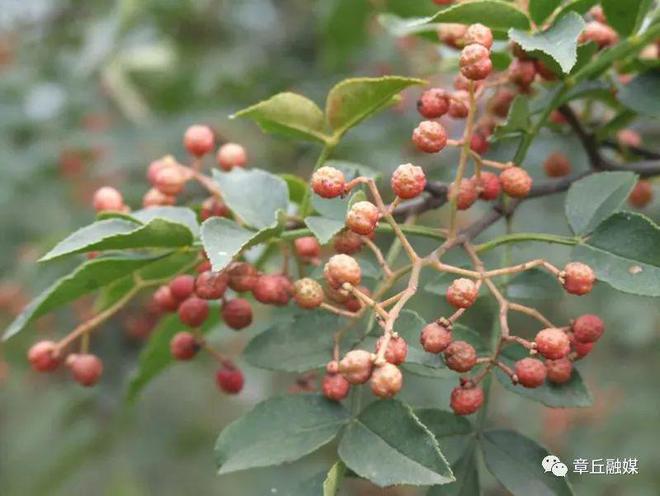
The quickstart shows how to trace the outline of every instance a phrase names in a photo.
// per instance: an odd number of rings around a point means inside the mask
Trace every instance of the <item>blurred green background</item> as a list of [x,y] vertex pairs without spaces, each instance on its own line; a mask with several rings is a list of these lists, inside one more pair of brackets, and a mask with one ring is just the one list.
[[[231,113],[281,90],[301,92],[320,103],[331,86],[347,76],[393,74],[428,77],[447,83],[452,76],[435,77],[441,67],[452,67],[451,57],[428,42],[392,39],[373,19],[378,10],[387,9],[402,14],[422,14],[433,9],[431,0],[326,0],[322,2],[299,0],[126,0],[120,1],[0,0],[0,269],[0,321],[7,324],[27,299],[72,268],[66,261],[43,266],[35,262],[54,242],[95,217],[89,205],[93,191],[102,183],[119,187],[135,209],[147,187],[143,176],[148,162],[168,152],[183,158],[181,136],[187,126],[198,121],[211,125],[221,137],[246,145],[252,166],[307,175],[319,151],[312,146],[279,140],[263,135],[252,123],[228,120]],[[126,407],[122,397],[141,345],[137,309],[125,312],[95,336],[93,346],[105,360],[107,370],[99,387],[83,391],[62,375],[43,377],[29,372],[23,355],[36,335],[63,335],[89,308],[83,304],[41,321],[34,330],[0,347],[0,494],[4,496],[85,494],[138,496],[156,494],[283,495],[330,464],[329,450],[286,466],[216,477],[212,449],[219,430],[260,400],[291,387],[296,377],[261,372],[244,364],[248,383],[240,397],[221,396],[213,382],[214,365],[209,358],[173,367],[149,385],[135,406]],[[577,495],[656,495],[660,486],[660,398],[656,381],[660,373],[660,314],[656,300],[627,296],[600,285],[594,293],[578,300],[562,297],[537,303],[560,323],[587,311],[600,313],[608,324],[605,337],[581,368],[594,397],[593,407],[576,410],[549,410],[497,387],[490,421],[493,425],[513,427],[545,444],[562,459],[638,457],[641,472],[635,476],[571,476]],[[356,128],[335,154],[389,173],[403,160],[423,164],[432,178],[445,178],[454,158],[449,152],[440,159],[420,156],[410,148],[408,137],[417,120],[415,90],[404,94],[401,104]],[[514,220],[518,230],[566,233],[562,196],[527,201]],[[566,133],[546,133],[535,143],[526,165],[535,177],[542,177],[541,160],[556,149],[568,150],[576,170],[587,166],[578,144]],[[455,379],[433,381],[407,375],[403,398],[419,406],[446,407]],[[550,260],[561,264],[569,258],[568,248],[530,244],[512,249],[514,261],[536,257],[542,248]],[[222,348],[237,352],[257,330],[258,324],[238,335],[221,327],[210,336]],[[348,481],[342,495],[414,495],[422,492],[412,488],[381,490],[368,484]],[[437,296],[420,293],[415,309],[429,320],[443,310]],[[658,142],[659,127],[651,121],[634,125],[648,143]],[[491,309],[487,305],[468,322],[487,333]],[[485,472],[486,494],[507,494]],[[644,212],[658,221],[660,210],[657,198]],[[437,226],[444,212],[431,212],[422,219]],[[462,222],[479,217],[482,206],[463,215]],[[526,320],[513,321],[513,328],[525,335]],[[483,240],[503,230],[498,224],[482,235]],[[491,152],[506,158],[506,146]]]

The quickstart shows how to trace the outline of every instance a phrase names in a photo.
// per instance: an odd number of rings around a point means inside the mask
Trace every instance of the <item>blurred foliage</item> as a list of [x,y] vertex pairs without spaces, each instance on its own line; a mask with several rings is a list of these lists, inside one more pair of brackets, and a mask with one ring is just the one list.
[[[315,158],[312,147],[266,137],[251,122],[228,120],[227,115],[280,91],[298,91],[320,103],[330,87],[345,76],[392,74],[425,77],[455,63],[444,51],[421,40],[393,39],[375,22],[374,14],[381,9],[404,17],[434,13],[431,1],[301,0],[86,0],[0,0],[0,240],[1,300],[5,323],[26,298],[72,268],[66,262],[37,266],[36,259],[65,234],[94,219],[88,203],[98,184],[120,185],[128,202],[136,207],[145,188],[144,171],[148,162],[168,152],[182,157],[181,132],[194,121],[211,124],[222,137],[244,143],[254,165],[280,172],[309,171]],[[74,494],[128,495],[233,494],[247,495],[284,494],[332,462],[322,452],[285,467],[215,477],[211,451],[218,431],[261,399],[294,384],[294,375],[271,375],[245,365],[248,380],[245,393],[235,398],[217,394],[208,362],[174,367],[156,380],[133,407],[122,402],[139,347],[125,335],[131,319],[130,310],[95,336],[94,345],[108,364],[102,386],[85,392],[63,379],[30,375],[23,357],[30,337],[24,336],[0,350],[9,367],[0,360],[0,494],[7,496]],[[602,285],[578,303],[564,297],[542,303],[541,310],[551,310],[561,322],[580,312],[600,312],[610,328],[594,356],[581,370],[596,399],[593,407],[574,410],[548,410],[497,387],[492,424],[513,427],[542,441],[566,459],[638,457],[641,474],[627,477],[584,476],[572,479],[578,495],[656,494],[660,483],[660,452],[657,448],[660,404],[655,378],[660,374],[660,316],[656,300],[626,296]],[[406,138],[416,120],[413,89],[401,104],[354,130],[337,151],[336,157],[362,163],[387,174],[412,153]],[[515,219],[515,229],[568,234],[561,195],[526,202]],[[559,148],[569,155],[577,171],[586,168],[586,158],[573,136],[547,132],[533,144],[527,165],[533,176],[542,177],[542,157]],[[445,408],[454,381],[407,376],[402,398],[417,405]],[[73,326],[84,305],[40,321],[39,332],[48,335]],[[224,327],[211,332],[211,339],[229,349],[240,349],[256,329],[239,336]],[[433,178],[443,178],[454,157],[448,152],[440,159],[414,156]],[[368,484],[348,482],[342,494],[421,494],[409,488],[378,490]],[[437,315],[437,295],[419,297],[415,309],[427,319]],[[490,307],[469,315],[466,323],[481,331],[488,330]],[[660,135],[657,122],[641,120],[636,127],[650,144]],[[523,244],[511,250],[514,261],[532,258],[537,247]],[[565,261],[569,249],[554,246],[546,248],[550,261]],[[490,494],[505,494],[495,481],[481,473]],[[660,210],[657,199],[644,213],[658,220]],[[444,213],[429,212],[425,220],[436,224]],[[492,151],[492,157],[508,155],[505,143]],[[493,226],[482,239],[502,231],[502,226]],[[477,207],[463,218],[476,218],[481,212]],[[512,325],[521,330],[528,323],[522,318]]]

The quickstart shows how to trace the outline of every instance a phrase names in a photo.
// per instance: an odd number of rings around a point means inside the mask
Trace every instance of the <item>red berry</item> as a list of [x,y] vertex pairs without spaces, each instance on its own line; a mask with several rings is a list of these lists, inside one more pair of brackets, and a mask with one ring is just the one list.
[[572,333],[569,338],[571,341],[571,345],[577,356],[577,358],[582,358],[589,354],[593,348],[595,344],[594,342],[589,343],[581,342],[576,340]]
[[503,191],[509,196],[515,198],[525,198],[529,193],[532,186],[532,179],[526,171],[519,167],[508,167],[500,174],[499,178]]
[[493,173],[485,171],[481,172],[479,180],[477,182],[476,175],[473,180],[477,186],[477,191],[479,191],[479,198],[488,201],[498,198],[501,192],[501,185],[499,177]]
[[202,125],[192,125],[186,131],[183,140],[186,150],[192,155],[199,157],[211,152],[215,146],[215,139],[213,131],[209,127]]
[[207,301],[195,296],[191,296],[180,304],[178,311],[179,318],[182,323],[193,328],[201,326],[207,318],[209,313],[209,306]]
[[470,148],[475,152],[481,155],[486,153],[489,148],[489,143],[486,136],[481,132],[476,131],[472,135],[470,141]]
[[165,312],[173,312],[177,310],[179,306],[179,301],[172,294],[171,290],[169,286],[160,286],[156,291],[153,296],[153,301],[155,305],[160,311]]
[[310,278],[304,278],[294,282],[294,298],[300,307],[309,309],[319,307],[324,300],[324,294],[323,289],[319,283]]
[[588,265],[577,262],[571,262],[565,266],[563,273],[564,284],[563,284],[566,291],[571,294],[582,295],[589,293],[592,289],[596,278],[594,272]]
[[453,182],[450,188],[450,195],[456,195],[456,205],[459,210],[465,210],[474,204],[478,197],[478,194],[475,182],[467,178],[463,178],[457,191]]
[[350,388],[350,384],[342,375],[335,372],[336,373],[327,373],[322,380],[322,390],[325,397],[334,401],[339,401],[345,398],[348,394]]
[[235,167],[244,167],[247,162],[247,155],[243,146],[235,143],[226,143],[219,148],[216,156],[216,160],[219,166],[222,170],[229,171]]
[[198,275],[195,281],[195,294],[200,298],[207,300],[215,300],[221,298],[226,291],[229,280],[229,275],[225,272],[205,271]]
[[542,330],[537,334],[535,339],[536,347],[539,353],[546,358],[553,360],[559,359],[564,357],[570,352],[570,340],[566,333],[560,329],[554,328],[548,328]]
[[228,284],[231,289],[238,292],[252,291],[258,280],[259,276],[255,267],[246,262],[234,262],[227,268],[228,280]]
[[449,304],[457,308],[468,308],[474,304],[478,296],[478,288],[474,281],[466,278],[460,278],[455,280],[454,280],[448,288],[446,294],[446,298]]
[[452,341],[445,350],[444,353],[445,363],[449,369],[459,372],[466,372],[472,369],[476,363],[477,356],[474,347],[465,341]]
[[373,365],[371,354],[364,350],[352,350],[347,353],[339,363],[339,371],[349,383],[356,385],[365,383],[371,376]]
[[463,39],[468,27],[463,24],[453,23],[441,23],[437,29],[437,36],[440,41],[454,48],[459,48],[464,45]]
[[452,332],[445,327],[435,322],[433,322],[426,325],[423,329],[420,335],[420,342],[425,351],[432,353],[441,353],[447,348],[452,341]]
[[547,379],[551,382],[557,384],[562,384],[568,382],[571,378],[573,367],[572,362],[566,358],[555,360],[548,360],[545,362],[547,374]]
[[225,364],[216,372],[216,381],[219,388],[224,392],[230,394],[238,394],[243,389],[244,381],[244,376],[240,369],[239,369],[233,365]]
[[561,125],[566,123],[567,121],[563,114],[559,111],[557,110],[553,110],[550,115],[549,120],[553,123],[557,125]]
[[331,287],[335,288],[339,288],[345,283],[349,283],[355,286],[359,286],[361,279],[361,270],[359,265],[355,259],[345,254],[339,254],[331,257],[324,267],[324,273],[326,280]]
[[210,271],[212,270],[212,265],[210,261],[206,260],[204,260],[197,266],[195,270],[199,274],[203,272]]
[[423,192],[426,182],[426,177],[422,168],[409,163],[398,166],[392,175],[391,182],[391,186],[394,193],[401,199],[411,199],[416,197]]
[[167,195],[155,188],[152,188],[144,195],[142,204],[144,208],[148,208],[162,206],[170,206],[176,203],[176,196]]
[[618,35],[609,25],[596,21],[591,21],[586,24],[581,33],[578,41],[581,43],[593,42],[600,48],[604,48],[616,44],[618,41]]
[[449,99],[445,90],[438,88],[430,88],[422,93],[419,100],[417,102],[417,110],[425,119],[432,119],[440,117],[449,111]]
[[28,360],[33,370],[40,372],[50,372],[56,369],[62,361],[57,354],[57,346],[55,342],[51,341],[40,341],[31,346],[28,352]]
[[252,291],[253,295],[257,301],[266,304],[271,304],[281,306],[288,304],[293,289],[290,281],[284,275],[263,275],[258,277],[255,285]]
[[175,278],[169,283],[169,287],[171,295],[176,299],[180,301],[184,300],[191,296],[194,290],[195,286],[195,277],[190,275],[184,274],[186,275],[180,275]]
[[371,377],[370,386],[373,393],[375,396],[385,399],[390,398],[396,395],[401,389],[403,380],[401,372],[398,367],[390,363],[386,363],[381,366],[374,369]]
[[170,342],[170,351],[172,356],[177,360],[186,361],[192,359],[197,354],[200,349],[200,345],[194,335],[190,332],[182,331],[184,332],[179,332],[173,336]]
[[502,118],[506,118],[508,114],[511,104],[517,94],[507,88],[503,88],[498,90],[492,98],[489,103],[489,107],[490,111],[498,117]]
[[307,236],[296,239],[294,242],[295,249],[298,256],[304,259],[313,259],[319,257],[321,249],[320,245],[316,237],[312,236]]
[[549,177],[562,177],[568,175],[571,171],[571,164],[567,157],[562,152],[555,152],[547,157],[543,165],[545,173]]
[[583,343],[594,343],[601,337],[604,331],[604,322],[596,315],[590,314],[586,314],[577,318],[572,324],[572,330],[576,341]]
[[490,29],[486,26],[480,23],[476,23],[471,25],[468,27],[464,37],[466,44],[474,44],[474,43],[482,45],[489,50],[492,46],[493,42],[493,35]]
[[467,44],[462,50],[459,61],[460,70],[462,75],[471,80],[482,80],[488,77],[492,71],[492,63],[490,59],[490,53],[489,49],[482,45],[477,43]]
[[378,208],[375,205],[368,201],[359,201],[352,205],[346,216],[346,223],[348,228],[352,231],[358,234],[365,235],[371,234],[375,229],[378,223],[380,216]]
[[619,144],[625,147],[639,147],[642,143],[642,139],[639,133],[632,129],[626,128],[618,131],[616,135]]
[[107,186],[99,188],[94,194],[93,201],[94,208],[97,212],[110,211],[124,211],[124,204],[122,195],[117,189]]
[[426,153],[435,153],[440,151],[446,146],[447,140],[447,134],[445,129],[440,123],[433,121],[422,121],[413,132],[412,139],[418,149]]
[[534,60],[535,68],[538,75],[543,79],[547,81],[555,81],[557,78],[557,76],[554,71],[553,71],[540,60]]
[[639,180],[635,185],[632,190],[628,198],[628,203],[632,206],[636,208],[643,208],[647,206],[651,201],[653,197],[653,193],[652,186],[651,182],[647,180]]
[[152,161],[149,165],[147,171],[147,178],[150,183],[155,186],[156,182],[156,177],[158,173],[161,170],[169,166],[173,163],[176,163],[172,157],[167,156],[157,160]]
[[515,373],[518,379],[518,382],[523,386],[529,388],[535,388],[540,386],[544,383],[546,376],[546,368],[543,362],[538,359],[526,357],[516,362],[515,367]]
[[313,173],[311,180],[311,185],[314,192],[324,198],[333,198],[342,195],[345,189],[345,178],[343,172],[335,168],[328,166],[323,166]]
[[336,253],[350,255],[359,252],[362,247],[363,243],[361,236],[349,230],[344,230],[334,236],[333,246]]
[[74,380],[84,387],[90,387],[95,385],[98,381],[103,371],[103,364],[100,358],[92,354],[72,354],[67,357],[66,365],[71,371]]
[[182,168],[177,165],[173,165],[171,166],[165,167],[158,171],[155,178],[155,185],[156,189],[165,195],[172,196],[178,195],[183,189],[188,178]]
[[200,216],[201,220],[205,220],[212,217],[228,217],[230,212],[229,208],[221,201],[214,197],[209,197],[202,203],[200,211]]
[[456,415],[468,415],[476,412],[482,406],[484,398],[483,390],[479,387],[470,387],[468,388],[459,386],[452,390],[450,401],[450,406]]
[[[346,309],[352,312],[358,312],[363,307],[363,303],[356,297],[351,294],[343,303]],[[361,291],[360,292],[370,297],[370,291],[365,286],[361,286],[357,288]]]
[[[405,340],[402,337],[398,336],[390,339],[384,356],[385,360],[390,363],[395,365],[399,365],[405,361],[408,350],[408,346]],[[385,337],[381,335],[376,344],[376,352],[378,352],[383,344]]]
[[534,61],[517,58],[513,60],[508,69],[508,76],[510,81],[522,88],[527,88],[533,83],[536,76],[536,68]]
[[248,300],[241,298],[235,298],[225,302],[222,307],[222,317],[227,326],[235,330],[239,330],[249,326],[252,322],[253,317],[251,304]]

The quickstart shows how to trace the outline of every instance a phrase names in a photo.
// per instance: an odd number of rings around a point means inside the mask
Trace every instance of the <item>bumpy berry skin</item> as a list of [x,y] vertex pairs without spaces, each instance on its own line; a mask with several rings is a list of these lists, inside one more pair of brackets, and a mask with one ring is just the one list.
[[580,35],[579,40],[580,43],[586,43],[590,41],[594,42],[600,49],[616,44],[618,41],[618,35],[609,25],[596,21],[591,21],[586,24]]
[[335,168],[328,166],[323,166],[313,173],[311,180],[311,185],[314,192],[323,198],[334,198],[343,194],[345,189],[345,178],[343,172]]
[[639,180],[634,187],[631,192],[628,198],[628,203],[632,206],[636,208],[643,208],[647,206],[651,201],[653,197],[653,191],[651,182],[647,180]]
[[59,366],[61,362],[60,358],[56,356],[56,343],[52,341],[39,341],[30,348],[28,352],[28,360],[33,370],[40,372],[50,372],[54,370]]
[[173,312],[177,310],[180,302],[173,296],[171,290],[169,286],[160,286],[156,291],[153,296],[153,301],[155,305],[160,311],[165,312]]
[[377,207],[369,201],[359,201],[352,205],[346,216],[346,224],[349,229],[357,234],[368,235],[374,231],[379,221],[379,212]]
[[417,102],[417,110],[425,119],[433,119],[438,118],[447,113],[449,106],[449,100],[446,91],[441,88],[430,88],[422,93],[419,100]]
[[304,278],[294,282],[294,298],[296,302],[300,307],[308,309],[315,308],[321,305],[324,300],[324,294],[322,286],[317,282],[310,278]]
[[571,171],[571,164],[567,157],[562,153],[558,152],[554,152],[548,156],[544,162],[543,167],[545,172],[548,177],[562,177],[568,175]]
[[381,366],[374,369],[371,377],[370,386],[373,393],[376,396],[383,399],[391,398],[397,394],[401,389],[403,380],[401,371],[394,365],[390,363],[386,363]]
[[489,143],[486,137],[483,132],[475,131],[472,135],[470,141],[470,148],[475,152],[481,155],[485,154],[489,148]]
[[181,303],[178,310],[179,319],[184,324],[193,328],[201,326],[207,319],[209,312],[208,302],[205,300],[192,295],[191,297]]
[[[384,356],[385,360],[390,363],[395,365],[399,365],[405,361],[408,350],[408,346],[405,340],[401,336],[392,337],[389,342]],[[376,344],[376,352],[378,353],[383,344],[385,337],[380,337]]]
[[436,153],[442,150],[446,146],[447,140],[447,134],[445,128],[438,122],[426,120],[420,123],[413,132],[412,137],[413,142],[420,151],[427,153]]
[[340,401],[346,398],[350,389],[350,384],[341,374],[335,373],[328,373],[323,377],[322,384],[322,391],[324,396],[329,399],[335,401]]
[[334,236],[333,247],[336,253],[350,255],[359,252],[363,245],[362,238],[357,234],[349,230],[344,230]]
[[488,49],[492,48],[493,40],[493,35],[491,31],[488,27],[480,23],[476,23],[469,26],[464,36],[466,44],[472,44],[476,43],[481,45]]
[[516,362],[515,367],[515,373],[518,379],[518,382],[523,386],[529,388],[535,388],[541,386],[544,382],[547,374],[545,364],[538,359],[526,357]]
[[221,314],[224,321],[230,329],[239,330],[244,329],[252,323],[253,317],[252,308],[250,303],[248,300],[241,298],[235,298],[225,302],[222,307]]
[[478,289],[476,284],[472,280],[465,278],[461,278],[454,280],[448,288],[446,294],[446,298],[449,304],[457,308],[468,308],[474,304],[478,296]]
[[361,270],[359,265],[355,259],[347,255],[339,254],[331,257],[324,267],[324,273],[326,280],[330,286],[336,289],[341,287],[344,283],[348,282],[354,286],[359,286],[361,279]]
[[288,304],[293,290],[291,282],[284,275],[262,275],[257,280],[252,292],[256,300],[265,304],[270,304],[278,306],[283,306]]
[[568,335],[560,329],[554,328],[548,328],[540,331],[536,336],[535,341],[538,352],[547,359],[556,360],[564,357],[570,352],[570,341]]
[[216,155],[216,161],[221,170],[228,171],[235,167],[244,167],[247,162],[247,155],[244,147],[239,144],[233,143],[226,143],[219,148]]
[[527,88],[533,83],[536,76],[536,67],[533,60],[524,60],[517,58],[513,60],[508,69],[508,75],[510,82],[511,82],[522,88]]
[[420,335],[420,342],[425,351],[436,354],[444,351],[452,341],[452,332],[445,327],[435,322],[433,322],[426,325],[423,329]]
[[592,289],[596,278],[594,272],[588,265],[577,262],[571,262],[565,266],[563,273],[564,279],[564,288],[568,293],[576,295],[583,295],[589,293]]
[[450,101],[450,105],[448,113],[449,116],[456,119],[461,119],[467,117],[469,109],[469,95],[467,91],[459,90],[452,93],[452,97]]
[[195,286],[195,277],[185,274],[175,277],[169,284],[170,292],[173,297],[181,302],[191,296],[194,290]]
[[525,198],[530,192],[532,185],[532,179],[526,171],[519,167],[508,167],[500,174],[499,178],[503,191],[509,196],[515,198]]
[[480,178],[477,182],[476,175],[473,179],[478,186],[479,198],[488,201],[494,200],[500,196],[502,188],[499,177],[495,174],[487,171],[481,171]]
[[443,43],[454,48],[461,48],[464,44],[463,40],[468,27],[463,24],[453,23],[443,23],[438,26],[437,33],[438,39]]
[[182,331],[173,336],[170,342],[170,351],[172,356],[177,360],[185,361],[190,360],[197,354],[200,349],[200,345],[194,335],[190,332]]
[[600,339],[600,338],[604,332],[604,322],[596,315],[590,314],[586,314],[579,317],[573,322],[571,327],[576,341],[583,343],[593,343]]
[[186,149],[192,156],[200,157],[212,151],[215,145],[215,140],[213,132],[209,127],[202,125],[192,125],[186,131],[183,140]]
[[471,370],[476,363],[477,358],[476,351],[472,345],[464,341],[452,341],[444,352],[444,356],[447,367],[454,371],[462,373]]
[[122,211],[124,208],[124,204],[123,197],[117,189],[107,186],[105,186],[100,188],[94,193],[93,202],[94,209],[98,212],[109,211]]
[[202,203],[200,211],[200,218],[203,220],[213,217],[228,217],[230,212],[228,207],[221,201],[214,197],[209,197]]
[[227,268],[227,273],[229,277],[228,284],[231,289],[238,292],[252,291],[256,284],[259,276],[255,267],[246,262],[234,262]]
[[195,281],[195,293],[199,298],[207,300],[215,300],[221,298],[224,294],[228,286],[229,276],[226,272],[205,271],[198,275]]
[[571,378],[573,367],[572,362],[566,358],[556,360],[548,360],[545,362],[548,382],[549,381],[556,384],[562,384],[568,382]]
[[103,369],[103,364],[100,358],[95,355],[86,353],[88,354],[73,354],[67,357],[66,365],[71,371],[74,380],[84,387],[90,387],[96,385],[102,375]]
[[307,236],[299,238],[294,241],[294,245],[296,253],[298,256],[304,259],[312,259],[316,258],[320,256],[321,248],[319,243],[315,236]]
[[411,199],[416,197],[423,192],[426,182],[426,177],[422,168],[409,163],[398,166],[392,175],[391,182],[392,191],[401,199]]
[[456,190],[453,182],[450,188],[450,195],[456,195],[456,205],[459,210],[465,210],[471,207],[476,201],[478,197],[478,194],[475,182],[467,178],[463,178],[457,191]]
[[143,197],[142,203],[144,208],[150,208],[160,206],[170,206],[176,204],[176,197],[171,195],[167,195],[155,188],[152,188],[147,191]]
[[244,383],[244,376],[240,369],[239,369],[234,366],[224,365],[216,372],[216,382],[220,390],[228,394],[238,394],[243,389]]
[[498,117],[502,118],[506,118],[508,114],[511,104],[517,94],[507,88],[503,88],[497,91],[490,101],[488,107],[490,111]]
[[339,371],[346,380],[353,385],[362,384],[368,381],[372,373],[373,366],[371,354],[365,350],[352,350],[347,353],[339,363]]
[[473,387],[467,388],[458,386],[452,390],[450,401],[450,406],[456,415],[469,415],[476,412],[482,406],[484,398],[483,390],[479,387]]
[[490,59],[490,51],[483,45],[477,43],[473,43],[464,47],[461,53],[459,61],[460,70],[462,75],[471,80],[482,80],[488,77],[492,71],[492,63]]
[[165,195],[170,196],[177,196],[183,189],[187,179],[186,175],[180,167],[175,165],[165,167],[158,171],[155,178],[155,185],[156,189]]

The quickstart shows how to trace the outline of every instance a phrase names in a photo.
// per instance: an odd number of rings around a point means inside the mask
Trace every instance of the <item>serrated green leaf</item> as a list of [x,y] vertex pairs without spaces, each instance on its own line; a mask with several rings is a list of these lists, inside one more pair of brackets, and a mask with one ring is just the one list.
[[474,1],[461,3],[442,10],[427,20],[431,23],[454,23],[469,24],[480,23],[489,27],[494,30],[505,31],[511,28],[521,29],[525,30],[530,29],[530,20],[524,12],[510,3],[498,0],[476,0]]
[[244,117],[252,119],[267,133],[276,134],[291,138],[312,141],[325,142],[326,138],[324,131],[324,118],[322,110],[312,101],[305,97],[294,93],[286,92],[277,94],[267,100],[258,103],[235,113],[231,118]]
[[637,31],[650,7],[653,3],[652,0],[628,0],[624,2],[620,0],[602,0],[601,4],[608,23],[613,28],[622,36],[627,36]]
[[357,78],[343,80],[332,88],[328,94],[326,102],[326,119],[336,135],[342,135],[348,130],[375,113],[391,104],[394,97],[404,89],[412,85],[424,84],[424,80],[395,76],[387,76],[379,78]]
[[[578,370],[574,367],[571,380],[563,384],[554,384],[548,381],[538,388],[526,388],[520,385],[513,385],[510,379],[501,369],[497,368],[495,374],[500,383],[508,390],[552,408],[571,408],[592,406],[592,397],[582,379]],[[518,345],[513,345],[506,348],[500,355],[500,359],[507,365],[513,368],[515,362],[530,355],[526,349]]]
[[509,29],[509,38],[518,44],[527,52],[540,51],[548,55],[557,62],[565,74],[569,73],[577,61],[577,42],[580,34],[584,27],[584,20],[576,13],[570,12],[559,19],[545,31],[531,34],[521,30]]
[[456,481],[452,483],[430,488],[426,496],[476,496],[481,495],[478,468],[476,457],[476,442],[471,442],[468,449],[451,467],[455,477]]
[[39,317],[84,295],[92,292],[142,268],[149,264],[162,258],[164,256],[139,256],[120,256],[103,257],[87,261],[81,265],[72,273],[60,279],[39,295],[17,316],[4,333],[3,340],[7,340],[21,331],[28,325]]
[[260,229],[271,227],[279,211],[287,212],[289,194],[287,184],[282,178],[261,169],[245,169],[236,167],[230,173],[224,173],[217,170],[213,170],[213,177],[220,187],[225,202],[230,209],[234,213],[248,225]]
[[594,269],[598,280],[605,282],[620,291],[647,296],[660,296],[660,237],[660,228],[649,219],[639,214],[622,212],[613,215],[600,224],[584,244],[576,246],[573,251],[573,257],[587,264]]
[[617,95],[619,101],[628,108],[640,114],[656,118],[660,118],[660,71],[649,71],[635,77],[632,81],[624,85],[620,85]]
[[530,16],[535,23],[539,25],[543,23],[549,16],[562,2],[562,0],[530,0],[528,9]]
[[312,452],[331,441],[350,419],[350,415],[339,403],[330,401],[320,395],[298,394],[273,398],[260,403],[251,411],[225,428],[219,435],[215,448],[215,455],[220,474],[228,473],[251,468],[276,465],[296,460]]
[[439,25],[438,23],[429,23],[430,17],[424,17],[404,18],[394,14],[387,13],[378,15],[377,19],[381,26],[390,34],[396,37],[419,36],[433,42],[438,42],[437,30]]
[[400,484],[421,485],[446,484],[454,480],[451,470],[435,439],[428,429],[420,422],[408,406],[396,400],[386,400],[373,402],[355,419],[348,425],[339,445],[338,452],[341,459],[352,471],[381,487]]
[[513,496],[571,496],[573,492],[566,478],[554,476],[551,472],[545,473],[541,463],[544,457],[548,455],[548,451],[533,441],[514,431],[508,430],[490,430],[483,433],[479,439],[485,462],[489,470]]
[[199,225],[197,221],[197,216],[195,212],[189,208],[185,207],[169,206],[162,206],[158,207],[152,207],[136,211],[130,214],[132,218],[143,224],[147,224],[153,220],[158,218],[184,225],[192,232],[196,238],[199,234]]
[[631,172],[604,172],[591,175],[572,184],[566,197],[565,210],[568,221],[574,233],[579,234],[585,234],[590,232],[601,222],[620,208],[634,186],[636,181],[636,175]]
[[326,477],[323,483],[323,496],[336,496],[339,490],[346,468],[343,462],[337,461],[331,468],[328,472]]
[[305,219],[306,226],[310,229],[321,245],[324,245],[331,241],[333,237],[345,227],[345,221],[326,218],[318,216],[310,216]]

